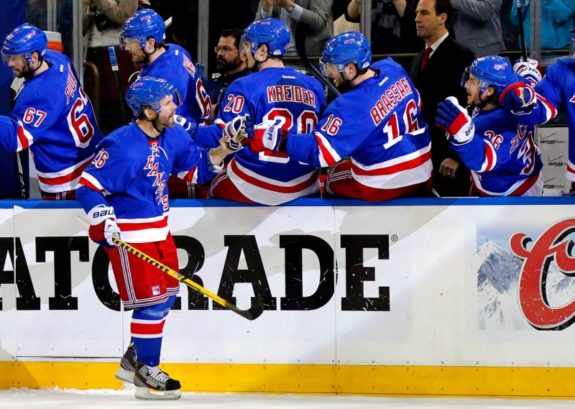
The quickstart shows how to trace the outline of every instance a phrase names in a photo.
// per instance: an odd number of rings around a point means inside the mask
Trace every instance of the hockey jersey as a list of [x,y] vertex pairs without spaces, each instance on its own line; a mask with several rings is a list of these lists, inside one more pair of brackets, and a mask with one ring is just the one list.
[[[241,78],[229,85],[220,103],[219,121],[228,122],[236,116],[248,114],[255,124],[274,119],[281,119],[283,131],[291,133],[290,138],[297,138],[299,134],[311,131],[317,123],[319,114],[325,105],[324,91],[320,82],[314,78],[290,68],[266,68],[260,71]],[[317,166],[301,163],[282,152],[275,153],[268,150],[256,154],[247,148],[236,152],[226,168],[229,179],[243,195],[255,202],[270,205],[278,205],[319,191]]]
[[480,196],[521,196],[536,183],[542,168],[541,154],[535,142],[535,127],[531,125],[522,125],[517,122],[516,117],[502,108],[489,111],[475,110],[472,117],[475,127],[474,137],[465,143],[459,143],[453,138],[449,139],[452,148],[458,152],[463,162],[470,168],[473,182]]
[[431,144],[427,126],[422,117],[420,109],[421,103],[419,94],[404,69],[391,58],[387,58],[372,65],[371,69],[377,72],[375,76],[364,81],[333,101],[324,112],[313,133],[300,138],[289,138],[287,144],[288,154],[298,160],[314,167],[328,167],[347,157],[351,160],[352,177],[359,183],[378,189],[394,189],[423,183],[431,178]]
[[141,72],[141,76],[153,76],[165,79],[177,88],[181,95],[182,99],[182,104],[177,108],[177,113],[196,123],[200,123],[210,118],[211,110],[211,102],[189,53],[183,48],[174,44],[167,44],[165,52],[150,64],[144,67]]
[[[567,179],[575,183],[575,58],[564,58],[551,65],[547,68],[545,77],[536,85],[536,91],[544,96],[555,108],[564,110],[567,116],[569,133]],[[540,115],[539,123],[550,120],[556,114],[543,102],[538,107]]]
[[210,162],[208,152],[197,147],[183,128],[178,126],[164,129],[162,134],[157,138],[149,138],[136,123],[135,121],[114,131],[103,140],[93,161],[83,172],[77,194],[77,198],[87,213],[96,205],[105,204],[113,207],[124,240],[135,243],[165,240],[168,233],[168,215],[169,207],[167,182],[169,174],[175,174],[190,182],[206,183],[216,175],[218,170]]
[[47,193],[57,193],[76,189],[81,173],[93,158],[96,146],[103,136],[98,127],[91,103],[81,87],[76,73],[70,61],[64,54],[48,50],[45,56],[49,69],[25,81],[17,96],[11,116],[0,116],[0,147],[10,152],[18,152],[29,147],[32,152],[41,190]]

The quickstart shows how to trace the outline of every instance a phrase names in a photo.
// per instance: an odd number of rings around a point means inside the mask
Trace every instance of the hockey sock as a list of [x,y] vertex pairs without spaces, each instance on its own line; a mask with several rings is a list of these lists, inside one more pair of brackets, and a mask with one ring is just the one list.
[[138,361],[150,366],[158,366],[160,361],[162,338],[166,312],[166,303],[164,303],[135,309],[132,316],[131,327],[132,337]]

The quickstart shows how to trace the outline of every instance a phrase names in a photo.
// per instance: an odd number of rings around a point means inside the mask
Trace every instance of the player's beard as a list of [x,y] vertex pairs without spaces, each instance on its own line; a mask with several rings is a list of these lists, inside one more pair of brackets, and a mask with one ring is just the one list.
[[131,53],[132,62],[134,66],[135,67],[139,69],[140,69],[146,65],[149,59],[148,55],[144,53],[140,54],[135,54]]
[[30,67],[29,64],[25,64],[22,69],[17,71],[13,70],[14,75],[18,78],[22,78],[26,80],[32,78],[33,74],[33,72]]

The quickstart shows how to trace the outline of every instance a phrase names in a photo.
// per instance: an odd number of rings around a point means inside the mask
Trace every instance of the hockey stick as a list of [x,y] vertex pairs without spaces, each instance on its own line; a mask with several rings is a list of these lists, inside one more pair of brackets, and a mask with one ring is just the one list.
[[297,25],[295,36],[295,44],[297,52],[301,59],[304,65],[308,71],[328,88],[336,97],[342,94],[336,87],[330,79],[325,77],[319,70],[316,66],[311,63],[308,57],[305,45],[305,41],[307,30],[304,24],[300,22]]
[[114,46],[109,46],[108,51],[110,62],[111,68],[114,75],[115,82],[120,103],[120,111],[122,122],[122,124],[126,124],[127,120],[124,103],[124,99],[122,94],[120,77],[119,73],[119,69],[116,52]]
[[525,63],[527,60],[526,44],[525,37],[524,28],[523,24],[524,20],[523,8],[521,4],[521,0],[516,0],[516,5],[518,14],[519,26],[519,37],[521,46],[522,58],[522,59]]
[[246,310],[243,310],[197,283],[167,266],[115,236],[113,236],[112,239],[114,243],[163,272],[183,283],[200,293],[210,298],[218,304],[228,309],[249,320],[254,320],[260,316],[263,312],[263,301],[260,297],[256,296],[255,301],[250,309]]

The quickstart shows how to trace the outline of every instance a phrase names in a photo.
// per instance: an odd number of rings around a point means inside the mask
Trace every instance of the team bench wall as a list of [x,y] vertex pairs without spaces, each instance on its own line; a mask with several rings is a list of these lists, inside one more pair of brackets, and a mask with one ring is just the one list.
[[[302,199],[287,207],[240,206],[221,201],[174,201],[169,222],[179,248],[180,268],[195,272],[204,287],[225,296],[232,295],[237,306],[248,308],[255,291],[265,299],[266,311],[253,322],[213,306],[211,302],[182,286],[180,296],[164,330],[163,360],[168,371],[181,380],[185,390],[220,391],[553,396],[574,396],[575,366],[573,323],[575,315],[575,279],[567,275],[575,271],[569,244],[575,224],[573,197],[527,199],[409,199],[377,204],[340,200]],[[129,312],[122,311],[104,251],[89,240],[78,203],[0,202],[0,387],[120,388],[112,375],[129,338]]]

